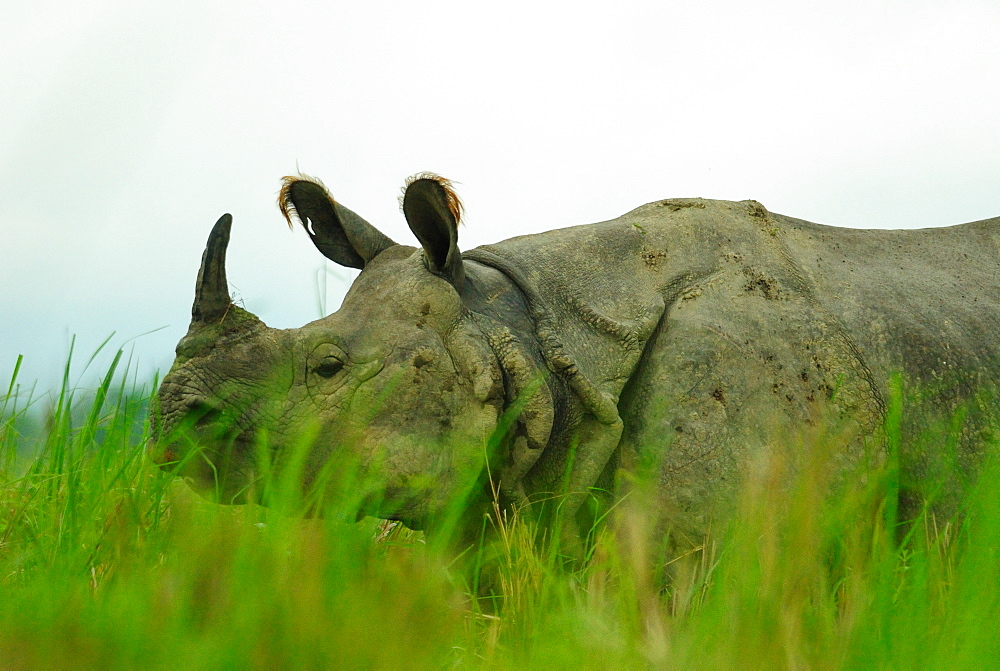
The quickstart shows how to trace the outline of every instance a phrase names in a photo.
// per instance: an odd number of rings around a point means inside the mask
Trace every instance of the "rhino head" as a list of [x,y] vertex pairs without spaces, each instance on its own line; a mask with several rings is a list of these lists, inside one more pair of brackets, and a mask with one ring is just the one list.
[[[175,362],[159,388],[154,419],[154,459],[222,503],[258,501],[264,477],[292,473],[302,488],[356,486],[337,482],[337,476],[351,471],[354,483],[370,482],[356,513],[399,519],[412,528],[424,528],[481,481],[492,439],[513,391],[477,318],[462,301],[468,283],[456,236],[462,207],[446,179],[426,174],[410,179],[402,199],[402,211],[421,248],[398,245],[332,197],[320,182],[306,177],[285,177],[278,203],[289,224],[297,217],[321,253],[338,264],[362,270],[337,312],[297,329],[273,329],[230,300],[224,261],[233,218],[225,214],[212,229],[201,263],[189,330],[177,346]],[[542,426],[529,433],[542,434],[552,421],[540,412]]]

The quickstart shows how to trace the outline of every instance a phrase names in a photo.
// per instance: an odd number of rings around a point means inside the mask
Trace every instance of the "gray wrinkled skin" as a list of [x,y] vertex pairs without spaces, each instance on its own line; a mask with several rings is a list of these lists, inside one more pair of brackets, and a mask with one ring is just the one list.
[[[911,434],[938,417],[947,421],[960,407],[968,410],[948,490],[936,492],[940,506],[952,506],[973,476],[996,412],[1000,345],[1000,218],[938,229],[886,231],[832,228],[770,213],[758,203],[679,199],[648,204],[611,221],[520,237],[457,254],[453,220],[429,235],[412,207],[403,209],[423,246],[411,249],[374,236],[359,217],[353,236],[365,266],[338,312],[298,329],[274,331],[234,305],[207,325],[196,318],[159,393],[161,436],[186,419],[197,424],[204,454],[188,474],[210,461],[225,478],[224,493],[237,498],[258,473],[251,442],[264,429],[275,450],[304,430],[315,436],[303,474],[307,482],[344,449],[379,478],[381,502],[368,511],[424,529],[457,496],[467,496],[473,527],[492,491],[483,485],[488,441],[505,409],[524,403],[516,421],[488,459],[500,507],[560,497],[562,512],[577,517],[582,530],[620,494],[617,473],[654,463],[658,523],[682,544],[696,544],[731,504],[745,466],[775,436],[830,416],[858,426],[858,438],[832,459],[860,464],[865,436],[877,436],[886,412],[891,374],[901,372],[914,389]],[[913,444],[900,453],[903,504],[920,505],[920,483],[943,467],[934,447]],[[316,247],[340,263],[346,257],[324,241],[313,216]],[[168,442],[158,448],[166,461],[185,457],[188,447]],[[221,439],[211,427],[221,413],[237,427]],[[295,201],[300,218],[310,206]]]

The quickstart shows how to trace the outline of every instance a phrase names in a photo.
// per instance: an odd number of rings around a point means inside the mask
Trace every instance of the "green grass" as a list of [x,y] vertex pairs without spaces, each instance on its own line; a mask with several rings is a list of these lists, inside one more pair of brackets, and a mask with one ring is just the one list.
[[[642,486],[617,509],[616,522],[599,530],[591,560],[582,568],[566,569],[555,551],[536,541],[538,530],[515,513],[494,522],[496,538],[485,566],[498,598],[474,599],[476,576],[457,569],[453,557],[400,526],[368,519],[355,524],[295,518],[254,506],[226,507],[209,504],[160,472],[147,458],[149,389],[131,380],[119,354],[96,390],[74,391],[67,374],[61,389],[45,402],[17,392],[16,371],[0,409],[0,668],[451,668],[980,668],[1000,657],[1000,471],[989,463],[960,523],[923,515],[904,537],[895,530],[892,462],[830,495],[832,486],[823,461],[836,432],[788,440],[787,447],[750,468],[733,528],[723,529],[700,551],[664,564],[648,527]],[[899,406],[890,415],[889,432],[898,442]]]

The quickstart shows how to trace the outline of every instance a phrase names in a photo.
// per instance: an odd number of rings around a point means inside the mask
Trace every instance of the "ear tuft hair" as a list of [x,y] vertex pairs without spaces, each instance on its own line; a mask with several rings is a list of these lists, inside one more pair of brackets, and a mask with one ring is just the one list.
[[307,223],[299,214],[291,198],[291,188],[297,182],[304,181],[312,183],[320,187],[332,203],[336,202],[327,188],[319,178],[313,177],[301,173],[294,176],[284,176],[282,179],[282,185],[277,198],[277,203],[282,215],[286,220],[290,229],[294,228],[292,217],[298,219],[301,225],[308,231]]
[[410,185],[419,180],[430,180],[435,182],[442,187],[446,195],[446,199],[448,208],[454,218],[457,225],[463,223],[462,219],[464,212],[464,205],[455,190],[452,181],[444,177],[431,172],[421,172],[407,178],[402,188],[399,198],[400,209],[402,212],[403,206],[403,202],[406,190]]

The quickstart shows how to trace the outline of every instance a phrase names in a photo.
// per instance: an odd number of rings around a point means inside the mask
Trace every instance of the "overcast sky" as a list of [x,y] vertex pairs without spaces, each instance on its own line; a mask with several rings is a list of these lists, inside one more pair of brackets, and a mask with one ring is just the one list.
[[1000,2],[906,0],[634,2],[397,2],[311,3],[43,1],[5,4],[0,33],[0,382],[5,388],[18,354],[25,356],[20,382],[53,388],[75,333],[80,365],[107,336],[137,359],[140,378],[169,367],[174,345],[187,327],[199,259],[210,227],[224,211],[235,216],[229,259],[230,287],[249,309],[276,328],[302,325],[337,306],[353,274],[323,261],[302,231],[289,232],[274,205],[280,178],[297,170],[321,177],[337,198],[399,242],[412,243],[395,199],[406,176],[427,169],[457,180],[468,211],[460,242],[464,249],[515,235],[612,218],[648,201],[670,197],[755,198],[771,210],[826,224],[863,227],[919,227],[953,224],[1000,215]]

